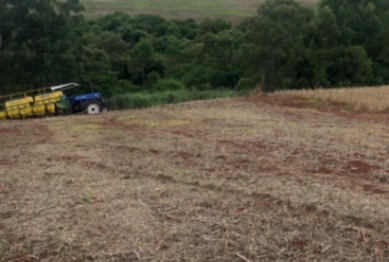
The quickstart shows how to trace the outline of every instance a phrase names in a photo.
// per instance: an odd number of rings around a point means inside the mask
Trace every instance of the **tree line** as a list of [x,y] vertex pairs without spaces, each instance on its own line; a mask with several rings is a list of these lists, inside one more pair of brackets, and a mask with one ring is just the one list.
[[293,0],[269,0],[259,6],[256,15],[248,18],[235,26],[226,20],[205,18],[200,21],[189,19],[167,19],[154,15],[141,15],[133,16],[122,13],[114,13],[100,18],[86,19],[83,14],[85,7],[77,0],[58,1],[54,0],[0,0],[0,95],[23,90],[71,82],[78,82],[86,89],[95,87],[108,97],[120,94],[147,91],[182,90],[215,90],[221,88],[240,90],[261,85],[265,91],[274,91],[282,89],[327,88],[343,86],[382,85],[389,84],[389,0],[322,0],[315,7],[299,4]]

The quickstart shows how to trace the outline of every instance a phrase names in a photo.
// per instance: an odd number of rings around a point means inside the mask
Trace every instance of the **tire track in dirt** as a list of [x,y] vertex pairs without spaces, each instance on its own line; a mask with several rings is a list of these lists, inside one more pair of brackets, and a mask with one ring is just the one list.
[[[268,194],[254,194],[254,198],[259,199],[270,199],[270,202],[266,201],[267,205],[271,207],[271,203],[280,203],[275,207],[280,209],[280,206],[286,205],[290,209],[296,212],[302,212],[308,214],[313,214],[319,217],[324,220],[328,220],[330,216],[327,211],[317,211],[314,207],[310,206],[306,207],[297,207],[288,201],[284,202],[283,200],[275,198]],[[167,159],[171,156],[176,159],[178,157],[186,161],[187,164],[191,167],[195,166],[201,162],[202,155],[197,154],[193,154],[185,152],[178,152],[174,151],[168,152],[159,152],[161,151],[150,149],[151,150],[130,149],[133,150],[139,150],[144,154],[161,154],[166,155]],[[350,226],[366,228],[370,230],[374,230],[374,234],[378,234],[379,235],[377,227],[370,224],[368,225],[364,224],[363,219],[355,217],[336,217],[332,220],[334,224],[341,222],[342,223],[349,223]],[[198,182],[192,182],[188,183],[182,182],[176,180],[172,177],[163,175],[154,176],[146,175],[148,177],[165,182],[173,183],[178,183],[189,186],[193,186],[200,187],[204,189],[215,190],[221,190],[219,189],[215,189],[214,185],[202,185]],[[231,193],[241,195],[245,195],[240,191],[236,191],[229,189],[224,189],[222,190]],[[138,174],[126,175],[124,179],[136,178]],[[338,177],[340,175],[331,173],[327,175],[332,175],[345,180],[342,176]],[[372,187],[371,189],[377,193],[388,193],[386,192],[379,192],[379,190]],[[144,175],[144,171],[139,171],[136,173]],[[197,159],[196,162],[191,161],[190,159]],[[316,175],[316,177],[320,177],[320,175]],[[353,180],[360,179],[358,177]],[[224,160],[226,159],[220,158],[218,158]],[[264,147],[263,145],[260,146]]]
[[[321,183],[328,183],[332,181],[332,185],[344,189],[361,190],[370,194],[380,194],[389,195],[389,190],[382,186],[389,184],[388,174],[385,172],[378,177],[370,174],[376,170],[382,170],[380,167],[369,164],[359,158],[354,159],[347,157],[336,158],[325,153],[320,154],[316,151],[314,152],[301,149],[289,149],[289,156],[285,158],[284,164],[270,163],[266,165],[260,165],[253,159],[242,157],[242,153],[253,153],[268,154],[272,152],[276,152],[279,147],[275,144],[268,145],[264,142],[258,141],[252,144],[247,148],[244,141],[234,141],[231,143],[227,140],[221,140],[217,142],[221,145],[230,145],[240,150],[232,152],[233,150],[226,156],[222,154],[215,154],[213,166],[204,167],[203,159],[208,157],[202,153],[189,153],[185,151],[161,151],[160,149],[131,147],[122,145],[114,147],[114,153],[142,155],[143,157],[150,156],[165,157],[167,162],[174,160],[174,165],[177,165],[189,168],[193,168],[207,172],[212,172],[221,178],[234,179],[234,177],[227,177],[215,171],[222,166],[224,170],[236,171],[243,170],[257,171],[262,177],[271,172],[268,176],[288,176],[296,181],[300,181],[305,175],[316,179]],[[293,171],[301,175],[292,174],[286,171],[293,165],[293,157],[301,157],[312,154],[318,154],[320,161],[318,167],[314,169],[294,168]],[[335,171],[333,167],[341,167]],[[252,175],[247,174],[247,179]],[[287,162],[290,166],[285,166]]]
[[[350,184],[350,188],[356,188],[351,185],[361,186],[372,193],[383,194],[389,192],[387,188],[382,188],[382,184],[389,185],[389,173],[383,167],[366,162],[369,158],[362,154],[354,153],[353,156],[347,155],[336,158],[335,156],[318,150],[293,149],[281,144],[277,145],[272,143],[268,144],[260,141],[255,142],[247,141],[239,141],[221,140],[220,143],[224,145],[228,145],[239,150],[230,158],[235,159],[237,154],[245,153],[259,155],[267,155],[277,151],[281,148],[287,153],[283,163],[272,163],[272,165],[261,169],[278,172],[277,170],[290,168],[292,166],[298,166],[294,162],[308,156],[316,155],[319,160],[317,167],[312,169],[301,168],[297,170],[294,167],[294,171],[299,171],[305,175],[325,174],[327,178],[332,176],[336,180],[346,181]],[[246,166],[255,166],[255,161],[252,159],[244,159]],[[381,176],[373,175],[380,170]],[[218,157],[219,160],[225,160],[225,157]],[[232,167],[240,168],[239,164]],[[379,159],[373,159],[376,161],[383,161]]]

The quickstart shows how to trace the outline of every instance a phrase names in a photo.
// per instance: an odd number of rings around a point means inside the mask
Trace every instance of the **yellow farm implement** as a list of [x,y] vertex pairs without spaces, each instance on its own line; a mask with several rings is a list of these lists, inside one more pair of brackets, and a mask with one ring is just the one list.
[[71,97],[67,96],[62,92],[79,85],[71,83],[59,86],[37,89],[19,93],[16,93],[4,96],[0,96],[0,120],[15,119],[25,119],[33,116],[56,115],[70,113],[77,113],[82,111],[86,111],[90,114],[100,113],[105,105],[100,93],[93,93],[73,96]]

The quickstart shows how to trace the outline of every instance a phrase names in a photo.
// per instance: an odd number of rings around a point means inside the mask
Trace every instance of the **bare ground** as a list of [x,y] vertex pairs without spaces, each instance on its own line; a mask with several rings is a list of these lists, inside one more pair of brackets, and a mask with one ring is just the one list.
[[0,261],[276,261],[389,261],[389,128],[385,119],[371,116],[357,117],[295,106],[285,107],[274,101],[237,99],[228,99],[184,104],[144,110],[109,112],[96,117],[78,116],[4,122],[0,123]]

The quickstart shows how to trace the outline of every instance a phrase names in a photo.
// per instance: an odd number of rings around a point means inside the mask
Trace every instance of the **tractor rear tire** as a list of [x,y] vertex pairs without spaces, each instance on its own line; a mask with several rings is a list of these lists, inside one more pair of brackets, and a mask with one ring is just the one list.
[[86,101],[83,107],[83,110],[86,111],[87,114],[98,114],[102,111],[102,107],[100,102],[95,100],[89,100],[91,101]]

